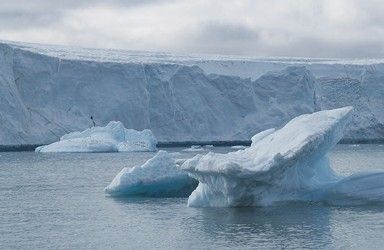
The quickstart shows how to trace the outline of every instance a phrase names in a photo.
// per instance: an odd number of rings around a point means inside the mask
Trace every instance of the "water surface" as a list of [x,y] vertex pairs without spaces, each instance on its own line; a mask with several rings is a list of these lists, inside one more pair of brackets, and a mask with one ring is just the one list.
[[[0,249],[134,249],[175,248],[200,249],[233,248],[241,249],[260,248],[346,248],[380,249],[384,244],[384,206],[374,206],[340,207],[314,203],[297,203],[281,204],[270,207],[240,208],[186,208],[186,198],[151,199],[147,198],[119,199],[109,197],[104,194],[103,189],[123,167],[142,164],[155,153],[113,153],[91,154],[37,154],[33,152],[8,152],[0,154]],[[360,171],[384,169],[384,145],[338,145],[330,155],[333,168],[340,174],[347,175]],[[186,157],[193,156],[193,152],[182,152],[180,148],[165,149],[174,152],[180,151]],[[228,152],[230,148],[215,148],[209,150]]]

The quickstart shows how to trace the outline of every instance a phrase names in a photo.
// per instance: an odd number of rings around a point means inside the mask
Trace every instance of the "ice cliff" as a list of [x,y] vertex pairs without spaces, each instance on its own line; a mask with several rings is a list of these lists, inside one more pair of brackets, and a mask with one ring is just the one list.
[[8,42],[1,42],[0,47],[0,120],[2,127],[0,134],[0,145],[47,144],[58,140],[61,136],[70,132],[84,130],[92,124],[89,116],[94,116],[97,126],[105,126],[110,120],[119,120],[128,128],[137,130],[150,129],[160,141],[203,141],[248,140],[256,133],[271,127],[278,127],[298,115],[322,109],[328,109],[351,105],[355,107],[351,127],[346,131],[345,139],[384,139],[383,92],[384,69],[381,61],[358,61],[282,58],[251,58],[208,56],[187,56],[156,53],[77,48]]

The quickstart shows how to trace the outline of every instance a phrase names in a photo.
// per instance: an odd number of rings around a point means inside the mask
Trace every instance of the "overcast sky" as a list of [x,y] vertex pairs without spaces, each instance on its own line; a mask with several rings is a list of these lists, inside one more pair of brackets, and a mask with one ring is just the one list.
[[164,51],[183,53],[197,53],[228,54],[254,56],[290,56],[367,58],[384,57],[384,0],[207,0],[66,0],[0,0],[0,40],[7,40],[70,45],[89,47],[116,48],[135,50]]

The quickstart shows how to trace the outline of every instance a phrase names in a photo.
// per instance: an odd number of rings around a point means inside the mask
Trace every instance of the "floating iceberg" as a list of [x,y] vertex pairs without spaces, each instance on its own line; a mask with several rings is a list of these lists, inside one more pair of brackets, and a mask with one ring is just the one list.
[[193,145],[189,148],[184,149],[181,151],[188,152],[200,152],[205,151],[205,148],[204,148],[199,145]]
[[358,174],[344,179],[335,175],[330,167],[327,155],[328,151],[342,138],[345,126],[350,121],[352,108],[347,107],[338,109],[307,114],[296,117],[279,130],[266,130],[252,137],[252,146],[244,150],[225,154],[211,153],[204,155],[198,155],[184,162],[181,168],[190,173],[191,176],[199,180],[199,185],[190,196],[188,202],[188,206],[262,206],[271,204],[278,201],[300,200],[325,201],[332,203],[343,200],[343,203],[360,201],[373,201],[384,200],[384,193],[383,174]]
[[231,146],[232,149],[241,150],[247,148],[246,146],[240,145],[234,145],[236,146]]
[[368,172],[366,173],[358,173],[342,179],[339,181],[325,186],[321,186],[318,190],[312,193],[310,199],[312,200],[319,201],[320,200],[332,205],[362,205],[370,203],[384,203],[384,172]]
[[105,189],[105,192],[113,196],[135,196],[158,197],[187,197],[197,187],[197,181],[189,176],[186,172],[180,170],[178,165],[184,161],[178,161],[173,159],[171,154],[164,151],[159,151],[154,157],[148,160],[145,164],[131,168],[124,168]]
[[132,129],[126,129],[122,123],[118,121],[110,121],[106,127],[93,127],[80,132],[72,132],[61,137],[59,141],[45,146],[41,146],[35,149],[36,152],[114,152],[137,151],[155,151],[156,149],[157,140],[156,139],[150,130],[137,131]]

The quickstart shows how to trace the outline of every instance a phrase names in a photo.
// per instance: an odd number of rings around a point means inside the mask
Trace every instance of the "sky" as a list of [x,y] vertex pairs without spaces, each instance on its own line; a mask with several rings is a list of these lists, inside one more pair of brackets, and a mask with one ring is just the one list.
[[101,48],[114,48],[132,50],[172,52],[185,54],[192,53],[217,54],[251,56],[283,56],[337,58],[384,58],[384,5],[382,0],[204,0],[42,0],[0,0],[0,39],[5,40]]

